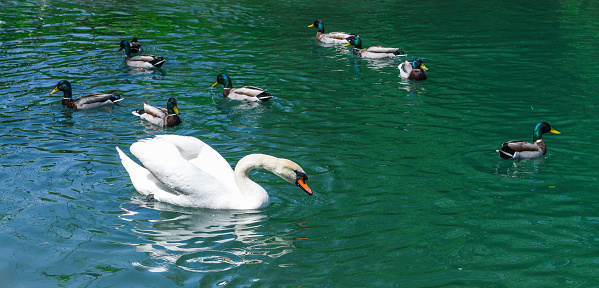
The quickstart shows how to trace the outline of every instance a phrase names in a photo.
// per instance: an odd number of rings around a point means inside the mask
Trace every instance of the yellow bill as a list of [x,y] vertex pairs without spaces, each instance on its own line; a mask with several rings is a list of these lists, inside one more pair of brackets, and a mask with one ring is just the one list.
[[548,131],[554,134],[562,134],[560,132],[552,128],[550,129],[552,130]]
[[50,91],[50,95],[51,95],[59,91],[58,87],[55,87],[57,88],[53,88],[55,89],[51,92]]

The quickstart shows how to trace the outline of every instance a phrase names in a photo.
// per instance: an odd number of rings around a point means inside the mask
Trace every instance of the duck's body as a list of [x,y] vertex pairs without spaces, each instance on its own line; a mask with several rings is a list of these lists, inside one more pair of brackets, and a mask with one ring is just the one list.
[[143,51],[143,49],[141,45],[136,37],[133,37],[131,42],[129,43],[130,51],[133,54],[142,53]]
[[50,94],[53,94],[59,91],[63,91],[62,106],[76,110],[84,110],[91,109],[107,105],[111,105],[123,100],[119,95],[112,93],[108,93],[90,94],[81,96],[74,100],[72,98],[72,90],[70,82],[66,80],[61,80]]
[[341,32],[335,32],[325,33],[323,21],[319,20],[315,20],[313,24],[312,24],[307,27],[316,27],[317,29],[316,39],[324,43],[331,44],[343,45],[347,43],[346,39],[352,36],[356,36],[356,34]]
[[509,141],[504,143],[500,143],[502,146],[501,150],[496,150],[502,159],[511,159],[513,160],[530,159],[541,157],[545,155],[547,151],[545,143],[542,139],[542,135],[549,132],[556,134],[560,134],[560,132],[556,131],[546,122],[540,122],[535,128],[533,132],[533,143],[531,143],[519,140]]
[[362,42],[359,36],[351,36],[346,39],[346,44],[343,46],[347,46],[351,45],[355,46],[352,51],[352,53],[360,57],[378,59],[394,57],[401,57],[406,55],[400,49],[402,48],[395,48],[379,46],[374,46],[367,48],[362,48]]
[[399,65],[398,68],[400,71],[400,77],[405,79],[416,80],[427,80],[427,72],[428,68],[424,65],[422,60],[418,58],[414,58],[411,64],[408,60]]
[[141,140],[131,145],[130,152],[141,161],[144,167],[140,166],[123,153],[118,147],[116,148],[136,190],[145,195],[153,195],[154,199],[180,206],[216,209],[255,209],[267,206],[269,202],[268,193],[259,185],[248,178],[249,171],[258,168],[267,169],[290,183],[294,183],[308,194],[313,195],[306,183],[307,176],[300,166],[289,160],[261,154],[251,154],[244,157],[239,161],[233,171],[227,161],[215,150],[195,137],[171,135],[161,135],[154,138]]
[[154,124],[161,126],[170,127],[174,127],[182,123],[182,121],[178,114],[179,112],[177,105],[176,99],[171,97],[167,102],[167,108],[157,107],[151,106],[144,100],[144,108],[138,111],[133,111],[132,113],[137,116]]
[[233,100],[243,101],[250,102],[256,102],[260,101],[265,102],[271,99],[273,97],[266,91],[268,90],[252,86],[246,86],[239,88],[233,88],[231,80],[229,76],[224,73],[222,73],[217,76],[217,81],[211,86],[213,87],[219,84],[224,84],[223,96]]
[[131,56],[131,48],[129,42],[126,40],[122,40],[120,43],[120,48],[116,51],[125,50],[126,57],[125,55],[125,61],[128,66],[142,68],[159,68],[164,64],[166,60],[162,57],[157,57],[153,55],[148,54],[133,56]]

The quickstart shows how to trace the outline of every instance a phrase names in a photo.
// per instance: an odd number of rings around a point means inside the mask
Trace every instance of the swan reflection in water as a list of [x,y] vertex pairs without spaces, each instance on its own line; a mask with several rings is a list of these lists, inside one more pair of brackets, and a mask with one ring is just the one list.
[[126,221],[132,221],[136,223],[131,231],[139,236],[139,243],[124,243],[136,246],[136,251],[149,254],[147,259],[133,263],[134,266],[146,269],[151,272],[167,272],[176,267],[193,272],[216,272],[228,270],[244,264],[262,264],[264,256],[272,258],[280,257],[294,251],[293,238],[279,235],[270,236],[260,233],[262,224],[269,219],[258,210],[220,210],[185,208],[159,202],[146,203],[140,199],[133,199],[134,205],[130,203],[123,204],[121,209],[126,212],[118,217]]

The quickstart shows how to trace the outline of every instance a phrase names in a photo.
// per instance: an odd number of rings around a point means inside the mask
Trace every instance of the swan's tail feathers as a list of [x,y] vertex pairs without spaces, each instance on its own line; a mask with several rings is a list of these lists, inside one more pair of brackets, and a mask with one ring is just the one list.
[[258,98],[258,99],[264,102],[265,102],[271,99],[272,97],[274,97],[269,94],[271,93],[263,92],[255,96]]
[[156,57],[158,58],[152,61],[149,62],[155,67],[160,67],[167,61],[162,57]]
[[406,56],[406,55],[403,51],[399,50],[398,50],[393,53],[395,56],[402,57]]

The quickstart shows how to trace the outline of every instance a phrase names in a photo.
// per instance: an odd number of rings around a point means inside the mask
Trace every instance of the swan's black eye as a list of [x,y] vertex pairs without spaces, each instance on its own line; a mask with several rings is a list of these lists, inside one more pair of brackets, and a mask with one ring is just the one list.
[[308,177],[306,173],[296,170],[292,170],[296,173],[296,181],[303,178],[305,182],[307,179],[308,181]]

